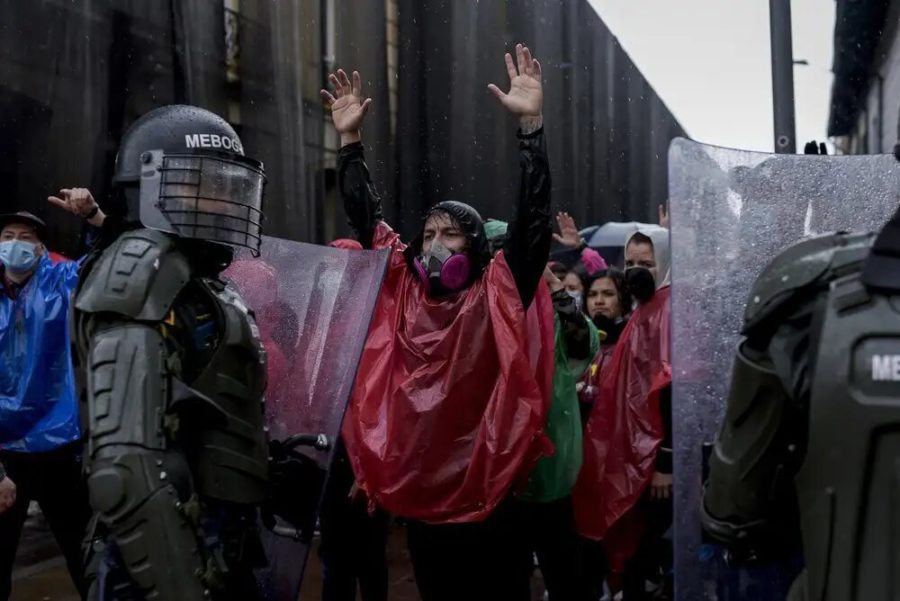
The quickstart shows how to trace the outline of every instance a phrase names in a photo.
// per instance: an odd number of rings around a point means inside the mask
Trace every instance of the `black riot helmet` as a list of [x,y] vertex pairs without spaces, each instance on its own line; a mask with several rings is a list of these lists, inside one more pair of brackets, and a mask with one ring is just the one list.
[[265,175],[262,163],[244,156],[242,143],[233,128],[221,117],[205,109],[186,105],[169,105],[150,111],[135,122],[124,135],[118,152],[113,180],[114,187],[122,191],[127,208],[127,219],[140,221],[144,227],[171,233],[181,237],[250,248],[257,256],[261,245]]

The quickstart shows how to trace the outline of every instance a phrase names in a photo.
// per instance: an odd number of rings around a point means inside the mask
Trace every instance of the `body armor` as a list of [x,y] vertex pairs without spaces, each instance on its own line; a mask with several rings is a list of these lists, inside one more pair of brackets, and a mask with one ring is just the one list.
[[742,342],[737,355],[725,420],[710,460],[710,476],[704,492],[703,519],[707,532],[745,557],[768,557],[784,547],[799,518],[806,569],[792,590],[792,599],[888,601],[897,597],[900,585],[895,556],[900,532],[896,527],[900,442],[900,301],[897,296],[874,292],[862,282],[861,272],[874,236],[837,234],[800,242],[777,257],[756,281],[748,305]]
[[811,599],[886,601],[900,595],[900,573],[897,569],[897,552],[900,545],[898,485],[900,481],[900,361],[900,304],[895,296],[869,295],[858,274],[834,281],[824,304],[818,356],[812,381],[806,458],[796,478]]
[[[304,343],[312,368],[293,370],[290,391],[286,385],[287,359],[296,353],[297,341],[286,340],[283,349],[268,340],[279,362],[270,411],[265,411],[263,395],[267,388],[267,359],[255,318],[235,288],[221,276],[239,246],[260,255],[265,179],[263,164],[245,156],[236,131],[221,117],[199,107],[175,105],[157,108],[137,120],[124,135],[117,155],[112,198],[122,219],[118,238],[109,235],[84,263],[71,321],[87,384],[88,444],[88,483],[95,516],[88,539],[88,576],[91,601],[155,600],[176,601],[296,598],[313,530],[332,437],[336,436],[384,268],[369,260],[354,261],[307,252],[314,259],[291,273],[298,246],[269,238],[282,262],[280,271],[302,285],[285,294],[284,303],[258,307],[269,331],[289,325],[291,312],[319,306],[311,301],[327,282],[341,282],[347,268],[372,282],[365,295],[344,290],[332,314],[324,309],[305,319]],[[349,322],[350,341],[325,348],[318,332],[338,319]],[[326,428],[310,434],[292,428],[307,426]],[[276,440],[268,440],[268,424],[276,427]],[[324,367],[326,350],[336,363]],[[296,402],[304,390],[309,393],[302,406]],[[273,300],[287,276],[271,290]],[[321,372],[326,383],[311,387]]]
[[[266,361],[253,318],[235,290],[218,277],[211,243],[184,240],[153,229],[127,231],[87,267],[75,299],[73,323],[79,355],[87,370],[89,427],[88,448],[88,484],[102,534],[92,542],[102,559],[125,567],[138,598],[167,600],[226,599],[252,598],[254,583],[251,569],[265,563],[258,536],[256,507],[266,498],[268,466],[262,399],[265,387]],[[103,599],[98,590],[110,583],[97,579],[93,593]]]

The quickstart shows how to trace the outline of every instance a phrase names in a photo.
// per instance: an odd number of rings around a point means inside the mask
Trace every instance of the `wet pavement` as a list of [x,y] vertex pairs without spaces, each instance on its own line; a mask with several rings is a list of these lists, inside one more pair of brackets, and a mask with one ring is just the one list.
[[11,601],[78,601],[79,597],[70,581],[65,563],[51,534],[40,513],[33,504],[29,511],[29,517],[24,528],[12,577],[13,587]]
[[[13,574],[13,592],[11,601],[79,601],[78,596],[69,579],[65,564],[39,511],[32,511],[26,525]],[[394,525],[389,539],[388,554],[390,583],[389,594],[390,601],[421,601],[416,589],[405,541],[405,533],[401,527]],[[318,542],[316,540],[309,563],[300,596],[300,601],[318,601],[321,597],[321,565],[316,554]],[[537,577],[533,587],[535,601],[542,599],[542,588]]]

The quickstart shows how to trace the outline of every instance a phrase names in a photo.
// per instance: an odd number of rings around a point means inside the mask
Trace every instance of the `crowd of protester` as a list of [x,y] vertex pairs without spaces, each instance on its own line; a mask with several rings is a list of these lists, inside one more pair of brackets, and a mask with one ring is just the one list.
[[[386,549],[391,519],[404,525],[416,581],[423,601],[450,599],[529,600],[536,565],[551,601],[671,599],[672,447],[668,327],[669,247],[664,212],[659,225],[637,230],[622,243],[621,266],[587,245],[570,214],[558,212],[553,234],[549,154],[543,136],[541,66],[524,46],[506,56],[510,93],[489,87],[503,106],[519,119],[518,145],[521,165],[518,206],[507,219],[485,219],[463,202],[443,201],[427,212],[420,235],[405,245],[382,219],[381,201],[367,170],[359,131],[371,101],[363,97],[359,74],[339,71],[330,77],[335,90],[322,93],[341,139],[337,182],[355,238],[331,244],[347,251],[392,249],[379,301],[353,391],[320,510],[323,600],[351,601],[359,591],[364,601],[390,599]],[[0,373],[0,601],[10,597],[12,566],[29,501],[38,501],[64,553],[74,583],[84,593],[79,544],[89,527],[90,509],[80,469],[82,430],[66,318],[81,262],[49,257],[44,223],[29,213],[1,216]],[[299,326],[272,328],[285,313],[274,296],[277,274],[250,263],[231,267],[256,282],[247,303],[255,309],[269,360],[270,388],[290,369],[289,349],[297,346]],[[93,228],[109,227],[89,192],[67,189],[49,202],[87,219]],[[578,259],[550,260],[553,239],[559,247]]]

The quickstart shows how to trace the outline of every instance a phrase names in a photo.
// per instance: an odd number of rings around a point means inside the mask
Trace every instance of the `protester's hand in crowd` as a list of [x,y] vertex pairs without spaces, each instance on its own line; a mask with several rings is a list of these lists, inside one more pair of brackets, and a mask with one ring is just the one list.
[[0,514],[2,514],[13,506],[16,501],[16,485],[9,476],[0,481]]
[[655,499],[667,499],[671,497],[673,485],[673,475],[659,472],[655,472],[652,478],[651,487],[651,497]]
[[70,189],[61,189],[58,196],[50,196],[46,199],[52,204],[78,216],[86,219],[90,224],[98,227],[101,226],[105,218],[104,214],[88,189],[84,188],[72,188]]
[[348,494],[348,497],[350,500],[355,502],[360,497],[362,493],[362,489],[358,485],[357,481],[354,481]]
[[543,274],[543,278],[549,287],[552,292],[557,292],[565,287],[563,283],[552,271],[548,264],[545,268]]
[[363,98],[361,78],[357,71],[352,71],[352,82],[344,70],[339,69],[336,73],[329,74],[329,81],[334,87],[334,95],[323,89],[320,93],[326,105],[331,111],[332,119],[336,129],[341,136],[342,146],[360,140],[359,132],[365,115],[372,102],[371,98]]
[[669,230],[670,220],[668,211],[666,205],[660,204],[658,207],[658,225]]
[[560,232],[559,234],[553,234],[555,240],[566,247],[573,248],[579,248],[584,242],[579,233],[574,219],[568,213],[560,212],[557,216],[557,222]]
[[523,132],[529,133],[539,128],[542,123],[542,110],[543,96],[540,63],[532,57],[530,50],[521,44],[516,44],[516,62],[509,53],[505,53],[505,60],[510,81],[510,89],[508,93],[504,93],[499,87],[493,84],[489,84],[488,88],[509,111],[519,116]]

